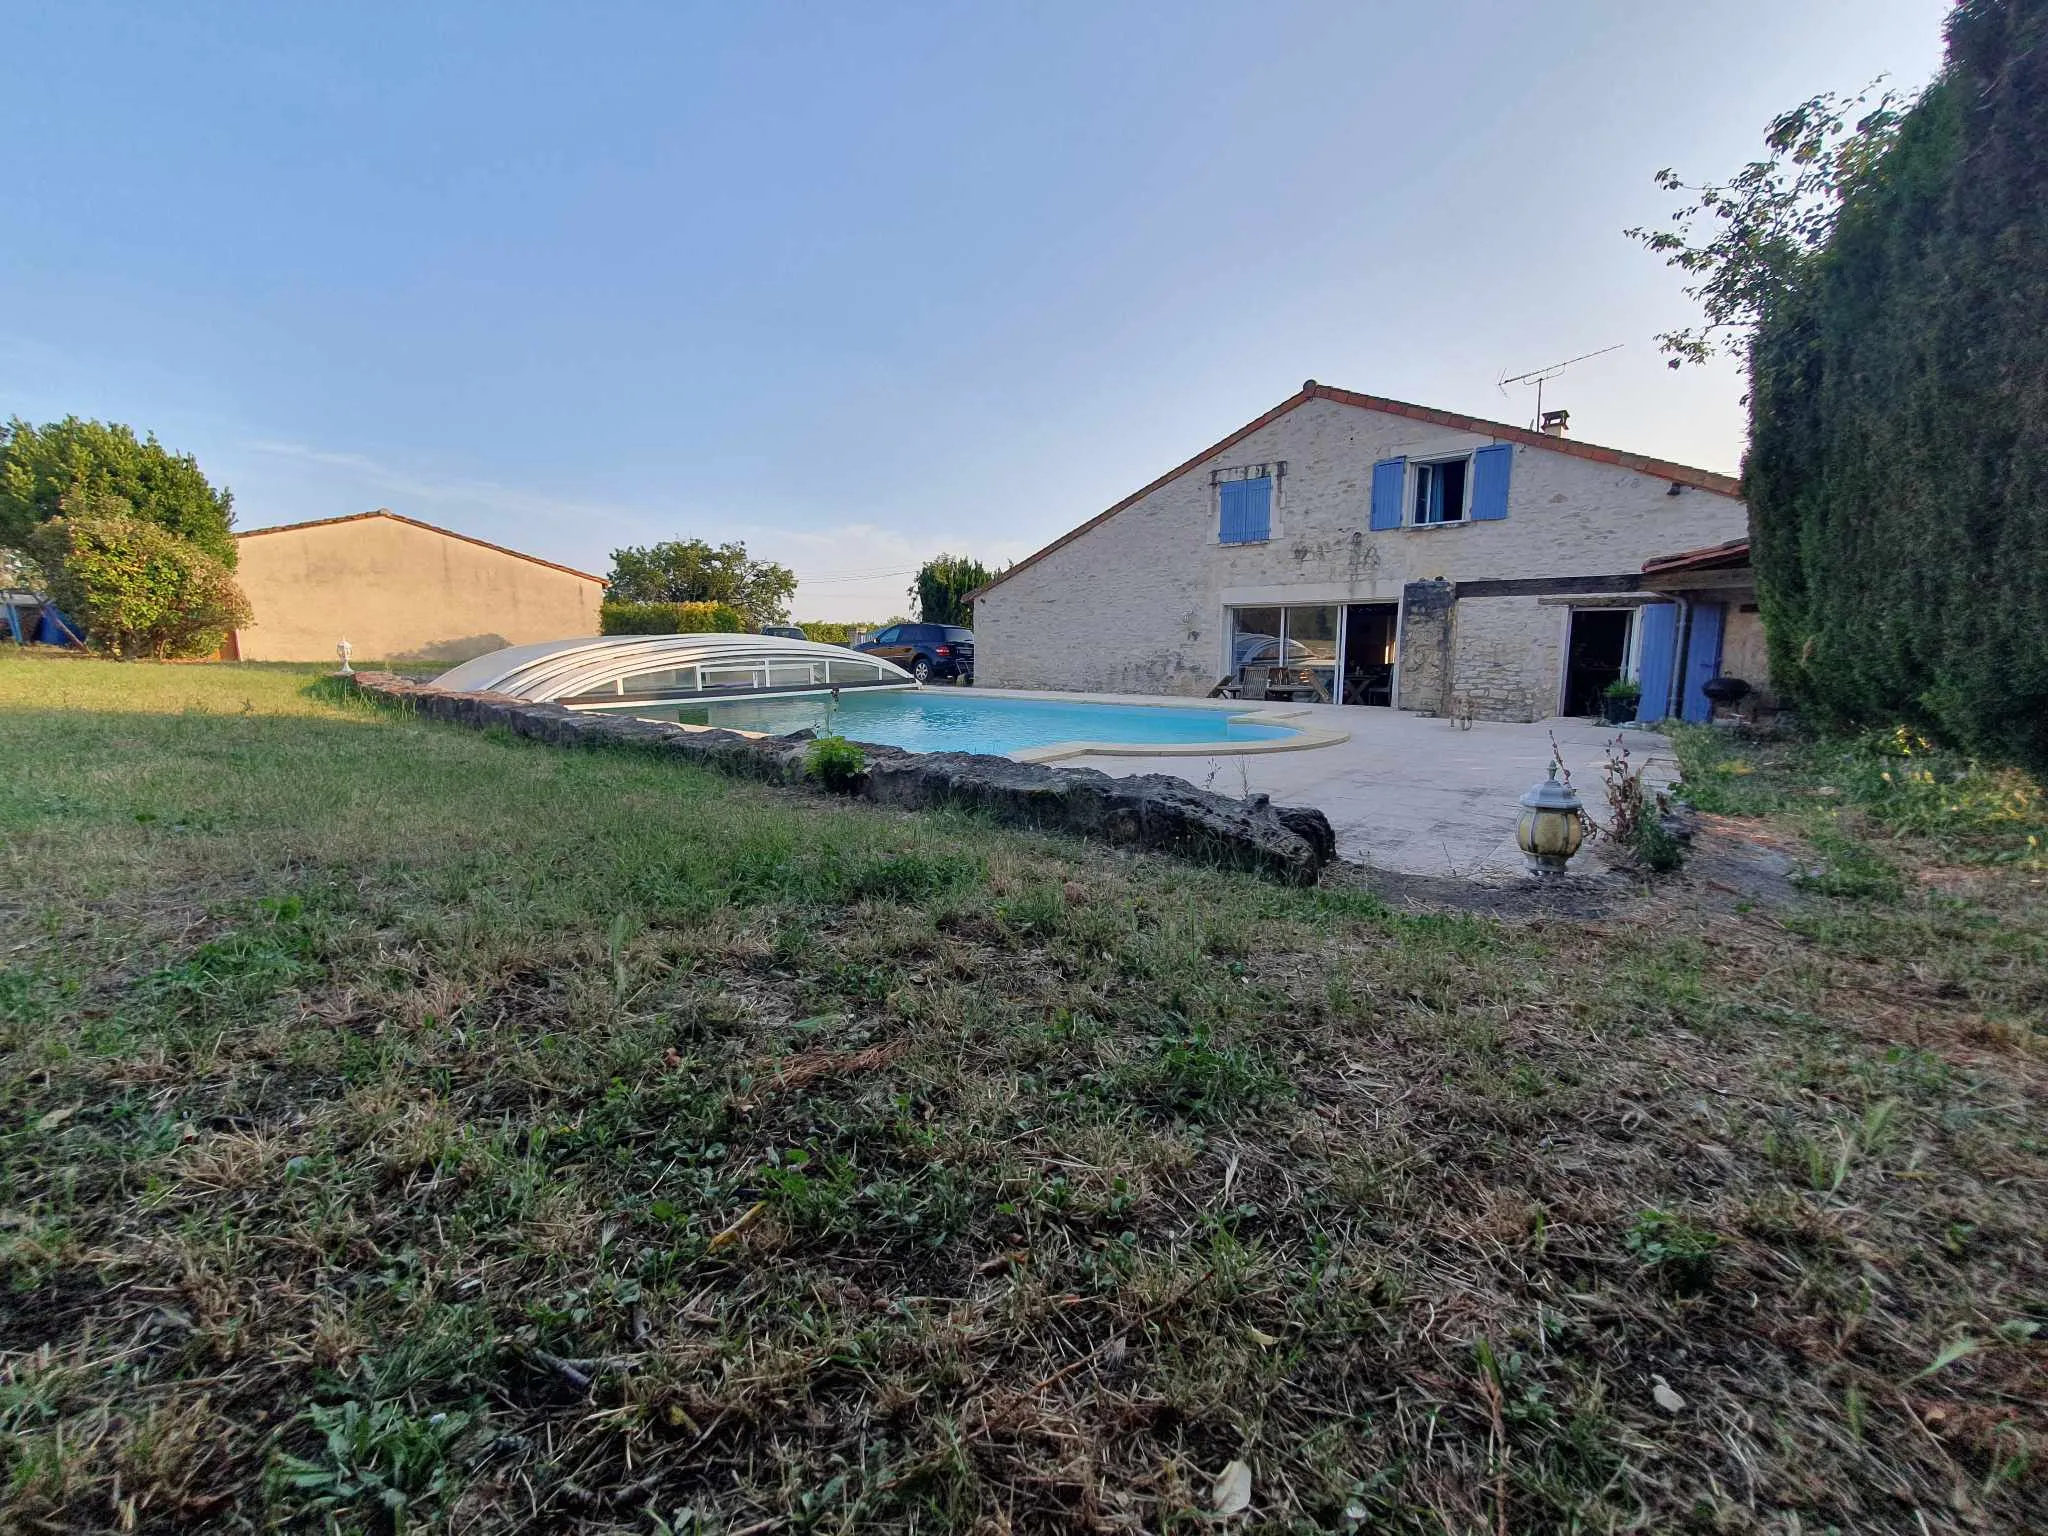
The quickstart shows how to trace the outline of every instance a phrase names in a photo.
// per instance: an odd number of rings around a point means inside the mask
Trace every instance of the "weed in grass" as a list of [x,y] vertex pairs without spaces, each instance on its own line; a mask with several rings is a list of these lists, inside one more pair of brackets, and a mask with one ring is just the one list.
[[843,738],[829,735],[821,736],[812,742],[806,753],[805,764],[807,773],[828,790],[837,793],[848,794],[857,789],[866,770],[865,754],[858,745]]
[[1623,1238],[1623,1247],[1655,1274],[1661,1283],[1679,1295],[1696,1296],[1708,1291],[1714,1282],[1721,1239],[1717,1234],[1673,1213],[1653,1208],[1640,1211]]
[[1178,1020],[1171,1032],[1157,1039],[1152,1054],[1125,1073],[1124,1090],[1131,1097],[1160,1113],[1202,1120],[1216,1120],[1253,1110],[1284,1090],[1284,1081],[1261,1051],[1246,1045],[1218,1045],[1209,1025]]
[[1888,902],[1898,900],[1904,891],[1903,877],[1897,867],[1860,840],[1842,832],[1837,824],[1829,823],[1813,826],[1808,837],[1825,861],[1818,871],[1798,876],[1800,885],[1817,894],[1855,900]]
[[417,1419],[400,1403],[380,1401],[367,1404],[352,1399],[337,1405],[308,1407],[304,1418],[324,1442],[320,1454],[307,1459],[280,1452],[272,1470],[273,1497],[279,1512],[288,1518],[309,1513],[337,1520],[348,1514],[402,1536],[418,1514],[434,1509],[450,1491],[453,1472],[451,1448],[469,1426],[469,1414],[438,1412]]

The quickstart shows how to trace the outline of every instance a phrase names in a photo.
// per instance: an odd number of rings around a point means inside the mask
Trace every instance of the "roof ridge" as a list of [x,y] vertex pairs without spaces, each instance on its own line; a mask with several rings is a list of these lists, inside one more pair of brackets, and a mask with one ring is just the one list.
[[233,536],[240,539],[276,533],[343,524],[380,517],[472,544],[502,554],[597,583],[609,587],[607,578],[454,530],[397,513],[388,508],[377,508],[364,512],[238,531]]

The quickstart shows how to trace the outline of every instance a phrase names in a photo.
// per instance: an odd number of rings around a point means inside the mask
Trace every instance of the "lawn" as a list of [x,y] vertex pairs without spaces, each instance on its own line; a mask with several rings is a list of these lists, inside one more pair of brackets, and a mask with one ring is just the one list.
[[2012,1531],[2048,1528],[2048,919],[2039,864],[1995,828],[1958,844],[1819,782],[1811,755],[1687,750],[1704,800],[1811,854],[1810,888],[1793,907],[1754,906],[1686,877],[1595,922],[1393,911],[1358,891],[1299,891],[1170,861],[751,785],[630,752],[568,753],[368,707],[307,670],[0,658],[0,1272],[0,1527],[55,1529],[776,1532],[873,1530]]

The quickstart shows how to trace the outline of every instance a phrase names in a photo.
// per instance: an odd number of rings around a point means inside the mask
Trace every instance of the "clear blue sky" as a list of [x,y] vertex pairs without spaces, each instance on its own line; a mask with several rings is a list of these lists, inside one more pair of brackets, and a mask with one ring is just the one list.
[[737,539],[798,569],[800,617],[878,617],[902,611],[906,569],[942,548],[1000,560],[1026,553],[1293,392],[1304,378],[1519,421],[1534,403],[1499,377],[1621,341],[1550,388],[1584,438],[1727,470],[1741,457],[1740,381],[1732,369],[1668,372],[1651,337],[1690,316],[1675,279],[1618,233],[1665,211],[1650,173],[1726,174],[1752,153],[1775,110],[1885,73],[1916,88],[1938,67],[1944,0],[1440,0],[1436,3],[665,5],[9,5],[0,50],[0,415],[112,417],[154,431],[233,489],[244,528],[384,506],[602,573],[613,546],[679,536]]

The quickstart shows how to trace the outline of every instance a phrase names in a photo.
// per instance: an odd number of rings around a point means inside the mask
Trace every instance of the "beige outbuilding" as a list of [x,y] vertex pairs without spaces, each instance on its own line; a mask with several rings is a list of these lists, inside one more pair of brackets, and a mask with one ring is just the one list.
[[252,605],[256,624],[231,636],[226,654],[241,660],[303,661],[332,659],[344,638],[358,660],[457,663],[510,645],[597,635],[604,579],[380,509],[372,512],[238,533],[238,580]]

